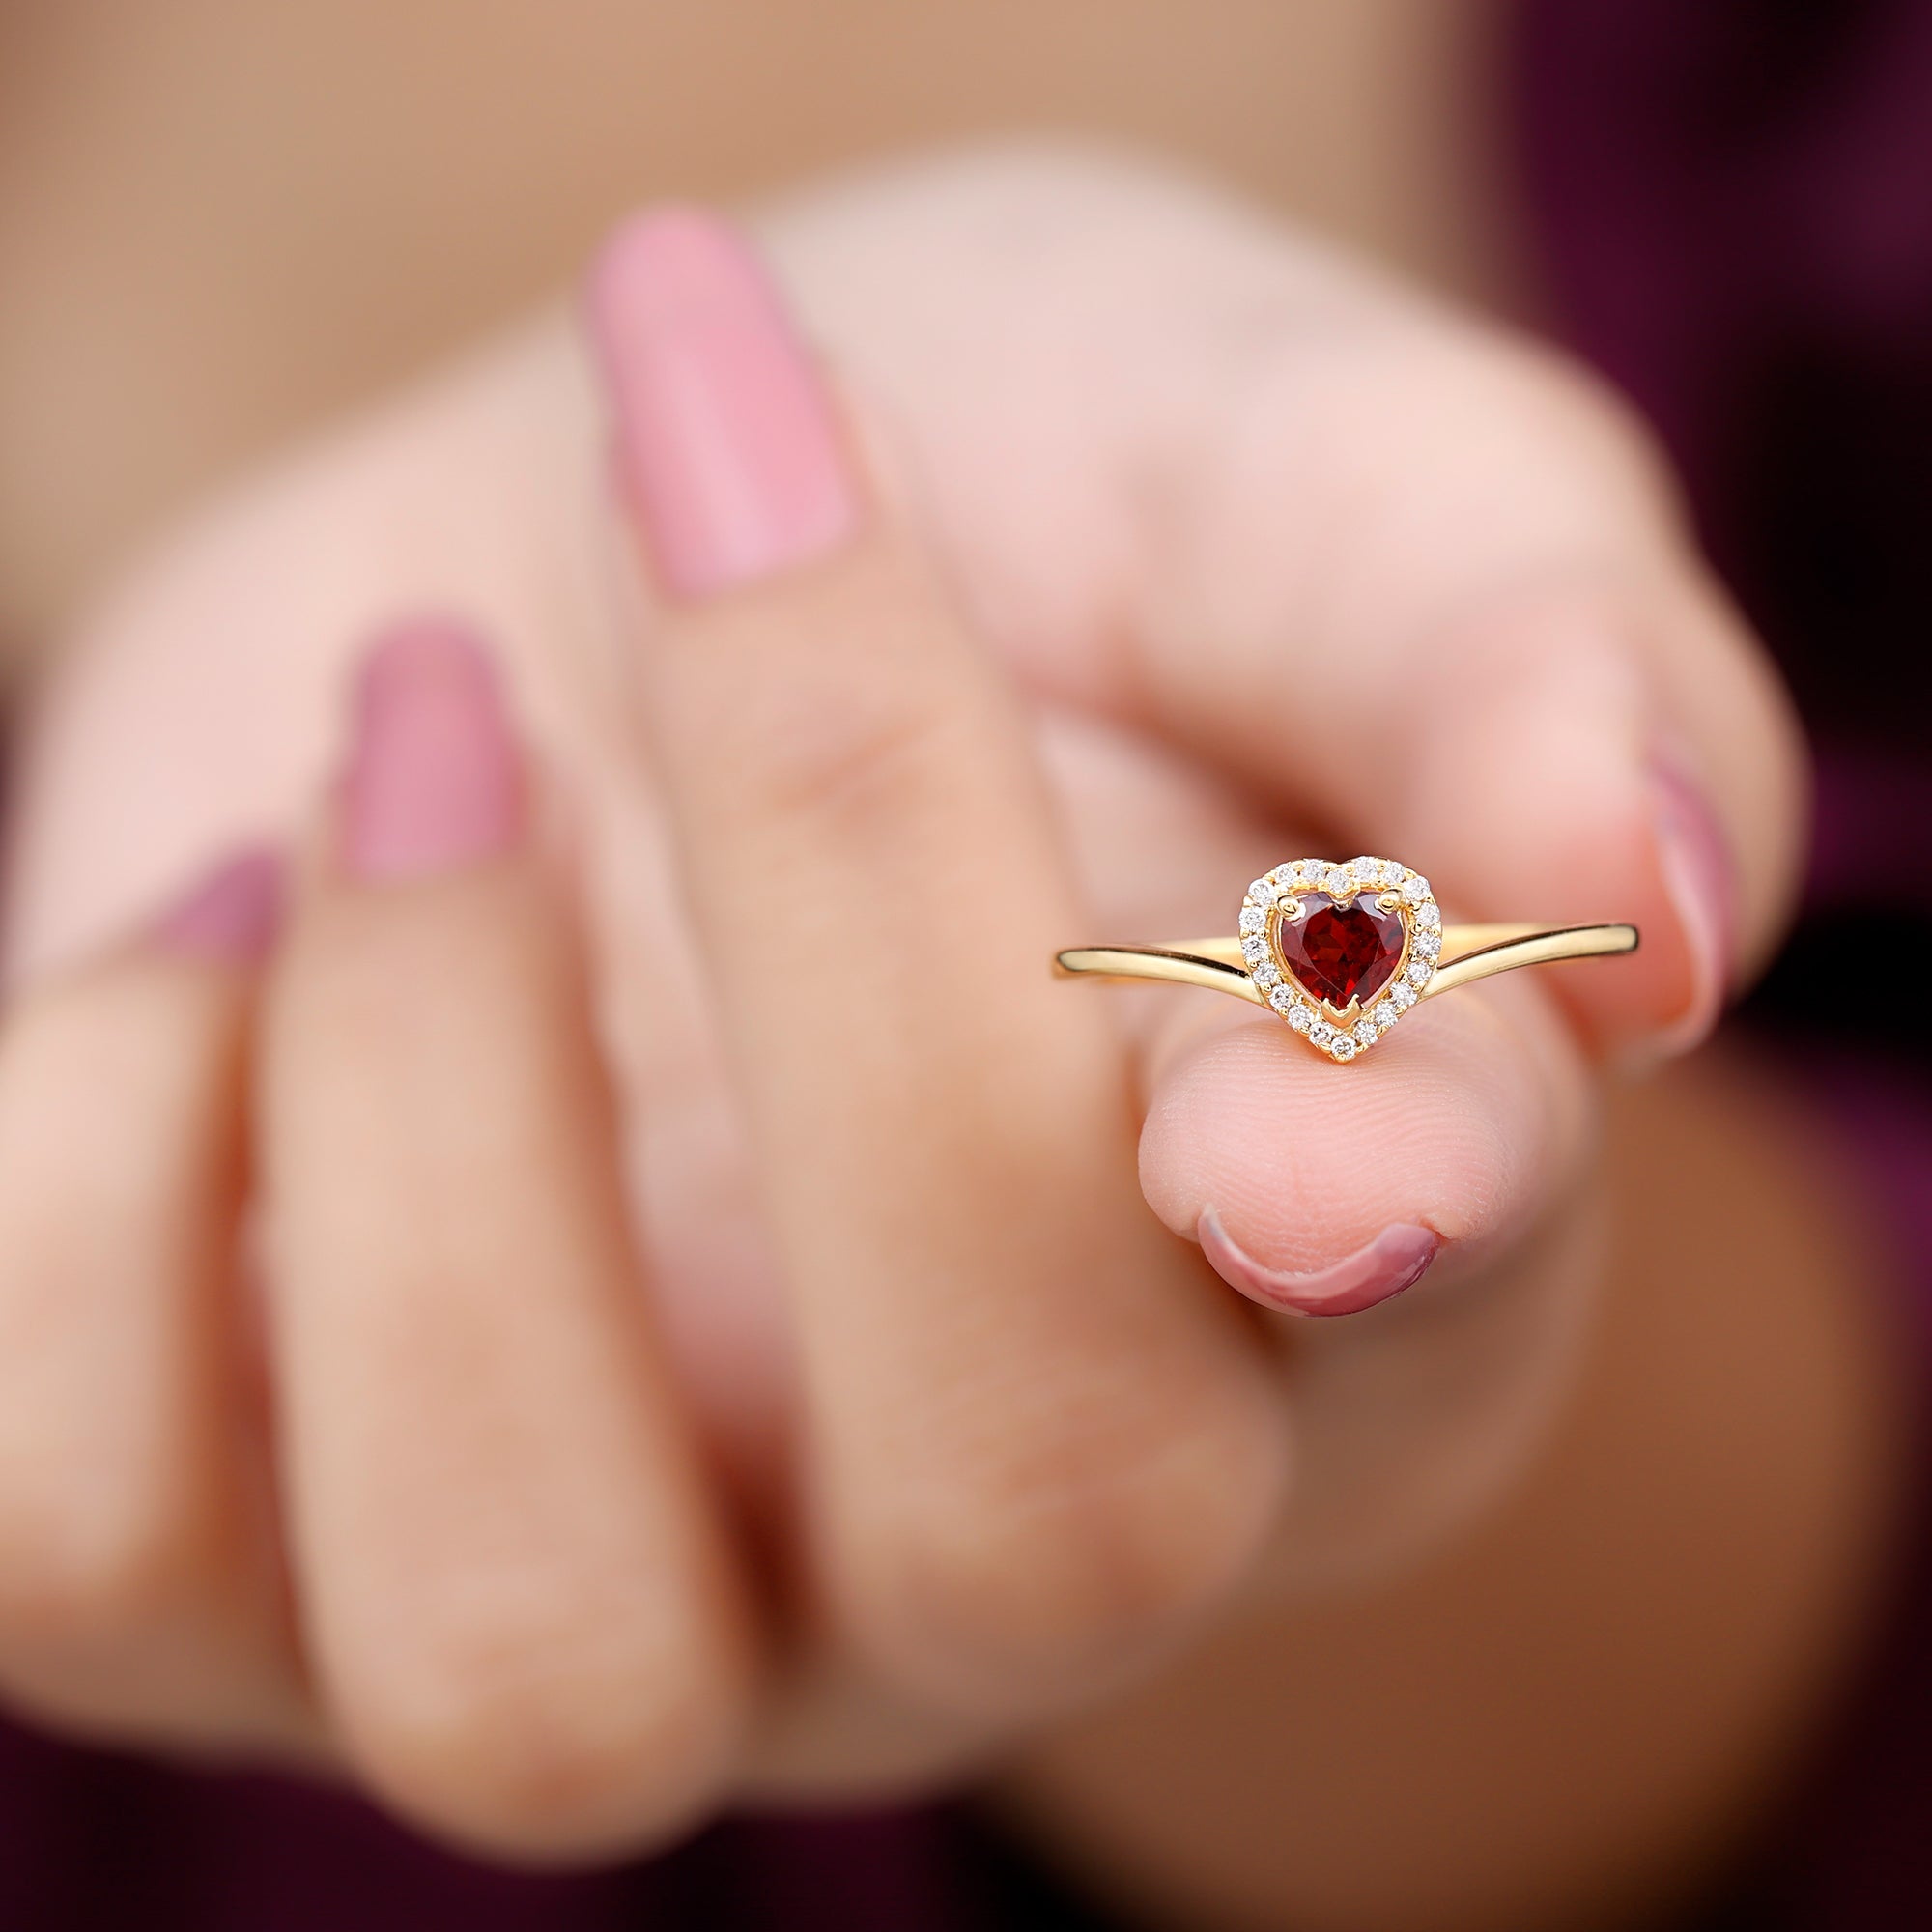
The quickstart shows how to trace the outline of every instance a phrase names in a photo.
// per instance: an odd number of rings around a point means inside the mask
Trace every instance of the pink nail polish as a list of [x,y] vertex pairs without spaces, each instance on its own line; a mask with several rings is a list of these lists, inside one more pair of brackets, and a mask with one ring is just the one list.
[[524,821],[524,772],[491,656],[469,632],[451,622],[424,621],[392,630],[372,651],[363,666],[354,703],[354,738],[341,794],[340,851],[343,867],[355,877],[374,881],[399,881],[427,876],[500,856],[520,838]]
[[264,958],[271,948],[280,925],[285,896],[285,864],[279,852],[266,846],[241,850],[204,874],[152,927],[152,938],[161,949],[190,957],[243,964]]
[[1737,876],[1729,847],[1715,813],[1700,789],[1670,759],[1659,757],[1651,765],[1653,811],[1661,875],[1683,932],[1692,970],[1692,995],[1682,1016],[1668,1028],[1660,1043],[1666,1052],[1689,1050],[1709,1033],[1721,1009],[1729,980],[1737,923]]
[[1427,1228],[1406,1224],[1392,1224],[1365,1246],[1324,1269],[1303,1272],[1271,1269],[1255,1260],[1227,1234],[1212,1207],[1203,1209],[1197,1225],[1197,1237],[1206,1258],[1226,1282],[1250,1299],[1271,1309],[1315,1316],[1348,1315],[1368,1309],[1414,1285],[1428,1270],[1442,1245],[1442,1238]]
[[743,585],[820,555],[846,538],[858,523],[858,504],[838,422],[821,379],[761,265],[727,224],[699,211],[672,209],[642,215],[619,230],[606,246],[588,282],[587,316],[614,421],[620,485],[650,547],[660,580],[674,596],[695,599]]

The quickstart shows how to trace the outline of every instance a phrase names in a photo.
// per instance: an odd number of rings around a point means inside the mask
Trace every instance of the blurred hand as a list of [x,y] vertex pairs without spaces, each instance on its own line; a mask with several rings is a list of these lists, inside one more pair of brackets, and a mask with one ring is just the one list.
[[[1020,152],[861,182],[780,212],[760,232],[847,402],[828,401],[729,241],[692,216],[627,230],[590,283],[594,359],[562,321],[481,357],[243,495],[146,570],[56,668],[33,724],[16,827],[11,935],[18,995],[0,1069],[0,1680],[20,1703],[87,1731],[335,1760],[428,1826],[507,1854],[570,1856],[656,1838],[735,1792],[888,1788],[948,1772],[1131,1676],[1257,1586],[1334,1589],[1444,1533],[1528,1454],[1560,1387],[1592,1275],[1587,1160],[1597,1068],[1691,1044],[1774,935],[1789,890],[1799,798],[1791,727],[1766,673],[1691,557],[1654,463],[1623,418],[1572,374],[1187,187],[1114,164]],[[1386,852],[1426,871],[1454,918],[1635,921],[1640,955],[1492,982],[1419,1009],[1362,1064],[1340,1069],[1234,1002],[1052,984],[1057,946],[1226,929],[1250,876],[1301,850]],[[222,859],[266,837],[303,847],[287,922],[270,935],[264,866]],[[351,666],[374,637],[347,771],[317,816]],[[1264,1307],[1372,1311],[1315,1324],[1244,1307],[1176,1236]]]

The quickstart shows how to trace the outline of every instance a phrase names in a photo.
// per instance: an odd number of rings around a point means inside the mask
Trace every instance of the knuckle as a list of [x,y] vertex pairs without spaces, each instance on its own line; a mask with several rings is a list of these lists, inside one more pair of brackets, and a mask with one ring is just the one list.
[[1501,352],[1507,363],[1498,380],[1524,419],[1537,422],[1552,468],[1562,466],[1585,488],[1605,497],[1633,497],[1649,513],[1675,495],[1670,469],[1653,429],[1606,383],[1576,361],[1555,352],[1512,345]]
[[1652,524],[1675,496],[1655,434],[1605,383],[1560,352],[1508,337],[1480,325],[1405,314],[1351,335],[1324,335],[1318,350],[1291,333],[1277,339],[1262,376],[1262,435],[1248,442],[1256,463],[1297,462],[1294,450],[1280,447],[1284,418],[1325,450],[1364,493],[1357,506],[1400,508],[1411,496],[1436,505],[1464,497],[1485,508],[1492,499],[1515,504],[1519,516],[1536,513],[1531,534],[1562,536],[1602,522]]
[[980,1702],[1002,1690],[1028,1701],[1107,1678],[1230,1592],[1253,1562],[1277,1511],[1282,1465],[1279,1416],[1233,1404],[1219,1413],[1152,1417],[1142,1407],[1085,1428],[1053,1428],[1029,1442],[978,1452],[965,1448],[897,1486],[889,1505],[861,1531],[851,1574],[878,1650],[932,1689]]
[[732,1697],[716,1655],[679,1619],[611,1613],[602,1618],[452,1616],[395,1646],[385,1634],[383,1664],[340,1686],[336,1701],[345,1730],[373,1781],[431,1828],[501,1855],[544,1861],[596,1856],[656,1842],[681,1825],[720,1781],[735,1726]]
[[667,743],[694,760],[691,776],[710,810],[738,832],[814,851],[829,839],[861,846],[917,838],[924,810],[939,811],[976,767],[992,685],[966,671],[944,605],[917,562],[895,555],[866,556],[842,565],[835,584],[809,583],[780,603],[755,593],[687,620],[698,634],[686,641],[686,655],[732,668],[732,675],[673,678],[663,696]]
[[117,1644],[176,1611],[193,1592],[199,1548],[190,1525],[171,1513],[122,1506],[88,1507],[90,1500],[64,1484],[38,1481],[15,1467],[0,1490],[0,1625],[12,1646],[68,1655],[90,1654]]
[[1441,341],[1435,356],[1420,358],[1416,380],[1433,387],[1433,399],[1417,399],[1417,418],[1446,426],[1443,446],[1456,450],[1456,486],[1483,496],[1506,496],[1528,521],[1519,546],[1530,541],[1553,559],[1591,556],[1608,537],[1620,546],[1675,542],[1677,487],[1655,436],[1634,411],[1592,372],[1560,352],[1506,338],[1458,330]]
[[1416,357],[1408,380],[1413,391],[1403,416],[1429,436],[1454,470],[1438,480],[1483,496],[1495,492],[1537,511],[1548,546],[1577,541],[1600,525],[1617,528],[1650,527],[1674,495],[1667,469],[1650,432],[1629,407],[1596,377],[1556,352],[1458,329]]
[[944,750],[953,728],[945,712],[914,691],[860,687],[811,693],[802,701],[792,703],[773,730],[763,733],[754,787],[760,811],[848,842],[903,824],[907,810],[930,785],[933,772],[944,769]]
[[94,1287],[116,1258],[93,1250],[87,1226],[100,1215],[53,1216],[0,1208],[15,1234],[0,1293],[0,1355],[7,1367],[0,1392],[0,1632],[11,1648],[55,1659],[79,1659],[118,1651],[149,1630],[200,1609],[215,1590],[224,1553],[219,1500],[213,1486],[166,1426],[166,1412],[131,1391],[104,1404],[98,1399],[99,1350],[110,1347]]

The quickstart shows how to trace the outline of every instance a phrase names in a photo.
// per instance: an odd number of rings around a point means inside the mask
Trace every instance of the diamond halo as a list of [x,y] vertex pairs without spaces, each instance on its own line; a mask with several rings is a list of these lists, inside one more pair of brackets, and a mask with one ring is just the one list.
[[[1262,1000],[1295,1033],[1329,1058],[1345,1064],[1380,1042],[1417,1000],[1433,977],[1440,948],[1441,917],[1427,879],[1399,863],[1364,855],[1345,863],[1314,858],[1286,862],[1255,880],[1243,900],[1239,921],[1245,962]],[[1318,939],[1347,978],[1331,983],[1348,989],[1346,1004],[1338,1006],[1320,989],[1303,982],[1316,975],[1305,962],[1297,971],[1295,951],[1308,959],[1308,941]],[[1401,942],[1397,948],[1386,935],[1392,920],[1399,920]],[[1284,947],[1287,931],[1301,942],[1294,951]],[[1366,1001],[1353,991],[1356,985],[1368,986]]]

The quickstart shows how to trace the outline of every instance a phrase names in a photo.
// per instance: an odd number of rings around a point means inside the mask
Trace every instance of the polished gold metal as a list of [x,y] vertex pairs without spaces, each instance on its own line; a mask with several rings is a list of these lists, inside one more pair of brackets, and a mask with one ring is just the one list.
[[[1442,953],[1417,1003],[1495,974],[1525,966],[1631,953],[1640,945],[1637,927],[1622,923],[1554,928],[1493,923],[1442,925]],[[1122,946],[1068,949],[1055,955],[1055,972],[1062,976],[1087,975],[1116,980],[1147,980],[1208,987],[1265,1008],[1269,1002],[1251,978],[1237,937],[1177,941],[1155,946]]]

